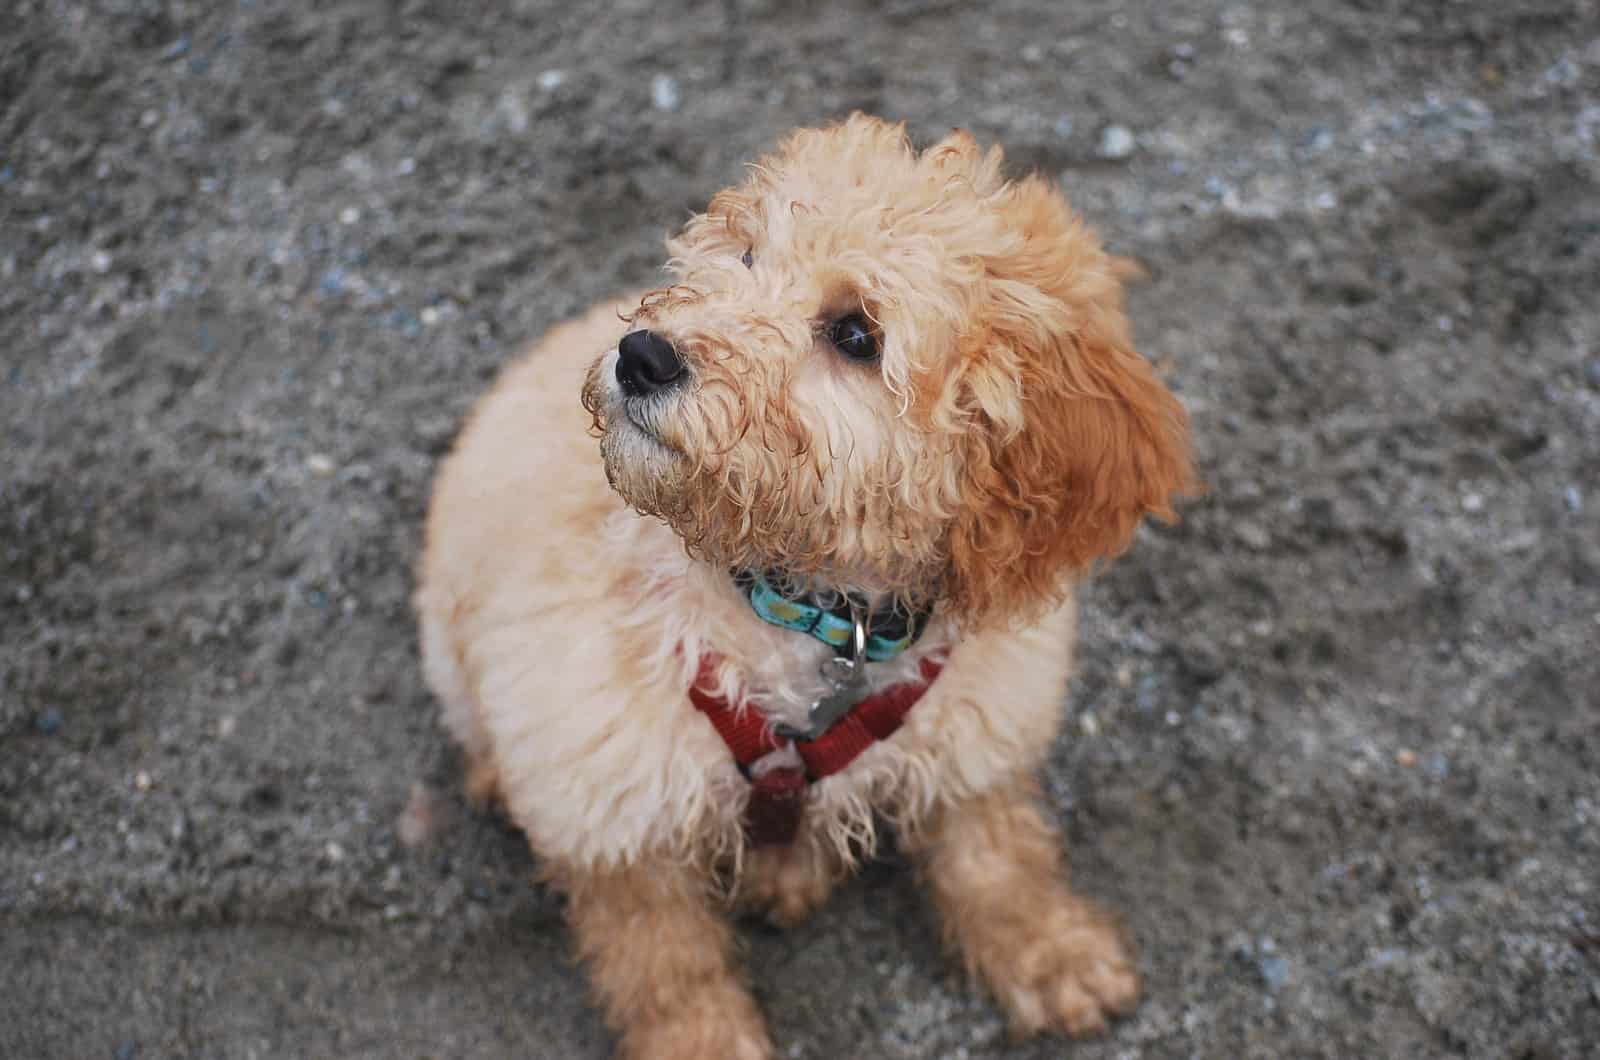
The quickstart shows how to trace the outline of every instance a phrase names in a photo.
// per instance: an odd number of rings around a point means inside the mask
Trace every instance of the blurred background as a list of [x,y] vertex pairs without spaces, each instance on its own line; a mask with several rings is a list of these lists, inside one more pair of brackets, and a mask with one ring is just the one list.
[[1079,2],[327,3],[8,0],[0,25],[0,1057],[604,1057],[611,1047],[521,838],[460,802],[460,772],[419,676],[407,599],[431,468],[497,367],[549,325],[619,288],[656,279],[663,236],[788,129],[863,109],[903,121],[922,143],[958,125],[1006,148],[1015,173],[1049,173],[1112,245],[1151,273],[1130,295],[1136,337],[1192,411],[1208,494],[1177,528],[1152,530],[1087,592],[1081,667],[1047,779],[1081,888],[1115,904],[1138,943],[1148,998],[1105,1041],[1009,1043],[997,1013],[940,959],[934,925],[903,865],[874,867],[798,931],[744,930],[753,981],[786,1057],[1580,1057],[1600,1038],[1600,569],[1600,16],[1594,2]]

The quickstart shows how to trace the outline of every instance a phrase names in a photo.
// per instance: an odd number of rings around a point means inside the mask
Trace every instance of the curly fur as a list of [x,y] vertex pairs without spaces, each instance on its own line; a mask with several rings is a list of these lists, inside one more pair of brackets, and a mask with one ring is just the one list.
[[[832,128],[797,132],[669,241],[671,284],[606,306],[559,328],[508,370],[475,412],[435,487],[418,599],[426,673],[468,758],[470,789],[503,805],[573,899],[573,922],[603,1001],[629,1055],[766,1055],[771,1046],[738,982],[724,933],[703,928],[718,894],[766,904],[785,922],[817,905],[837,877],[873,850],[885,818],[919,851],[953,943],[1023,1029],[1093,1030],[1131,1001],[1137,987],[1117,934],[1066,887],[1056,843],[1027,780],[1056,735],[1075,633],[1072,582],[1095,562],[1124,550],[1143,515],[1172,517],[1172,499],[1192,487],[1185,414],[1132,346],[1121,303],[1123,264],[1108,256],[1048,181],[1003,179],[1000,150],[982,151],[961,131],[919,154],[898,127],[860,116]],[[686,692],[703,654],[722,660],[714,678],[729,701],[796,723],[821,689],[822,644],[756,620],[727,575],[731,565],[783,570],[796,584],[936,609],[914,650],[869,670],[874,689],[912,678],[930,653],[946,658],[945,669],[896,735],[810,788],[801,837],[790,852],[745,852],[740,822],[748,785]],[[617,339],[631,327],[668,337],[688,366],[687,384],[631,398],[616,384]],[[872,320],[882,353],[875,363],[851,362],[831,346],[829,323],[852,312]],[[997,894],[1037,903],[1041,928],[1026,968],[1006,964],[1019,935]],[[618,924],[650,925],[648,958],[625,957]],[[981,852],[952,857],[951,835]]]
[[[835,130],[798,132],[740,188],[721,192],[670,246],[676,283],[645,297],[630,322],[671,336],[695,374],[693,395],[643,411],[654,440],[684,459],[656,452],[641,460],[634,432],[609,430],[608,360],[598,361],[585,389],[613,483],[638,510],[665,518],[698,556],[721,565],[758,563],[816,575],[821,583],[872,587],[917,603],[941,598],[968,623],[1029,618],[1064,595],[1067,576],[1123,549],[1143,514],[1171,517],[1170,498],[1191,485],[1184,412],[1132,348],[1121,306],[1120,271],[1051,185],[1039,179],[1003,182],[998,148],[985,154],[962,132],[918,156],[897,127],[859,121]],[[829,318],[857,308],[878,324],[885,338],[881,364],[871,371],[830,356],[822,327]]]

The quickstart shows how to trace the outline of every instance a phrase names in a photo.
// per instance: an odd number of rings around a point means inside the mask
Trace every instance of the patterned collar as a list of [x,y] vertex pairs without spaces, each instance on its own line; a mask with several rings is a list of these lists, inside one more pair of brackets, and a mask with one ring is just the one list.
[[[762,572],[743,570],[734,573],[734,580],[759,618],[771,624],[807,634],[832,647],[840,657],[851,655],[853,630],[851,600],[841,597],[831,606],[826,606],[814,596],[786,597],[777,590]],[[867,661],[880,662],[893,658],[915,643],[927,625],[932,610],[924,610],[909,615],[899,608],[893,606],[864,614],[867,635],[865,654]]]

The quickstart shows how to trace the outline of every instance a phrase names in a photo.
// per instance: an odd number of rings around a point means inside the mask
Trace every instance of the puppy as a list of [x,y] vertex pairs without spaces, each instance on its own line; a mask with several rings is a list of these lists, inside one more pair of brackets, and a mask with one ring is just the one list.
[[920,868],[949,945],[1023,1032],[1095,1033],[1136,1000],[1139,978],[1117,929],[1067,884],[1059,838],[1033,779],[1060,727],[1076,629],[1071,583],[1095,562],[1124,550],[1145,514],[1166,518],[1192,482],[1186,414],[1130,343],[1118,267],[1047,179],[1005,180],[998,147],[985,152],[960,130],[919,154],[899,128],[859,115],[830,128],[797,132],[669,241],[671,285],[593,308],[512,364],[474,413],[436,481],[417,600],[426,673],[466,759],[470,794],[503,805],[562,892],[575,941],[626,1056],[657,1058],[768,1058],[774,1047],[737,967],[725,906],[757,907],[788,924],[809,913],[890,825]]

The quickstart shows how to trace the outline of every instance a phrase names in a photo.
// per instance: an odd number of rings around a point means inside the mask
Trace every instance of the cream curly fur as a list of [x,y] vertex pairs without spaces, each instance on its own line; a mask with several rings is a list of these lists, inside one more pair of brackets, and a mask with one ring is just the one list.
[[[1067,888],[1054,836],[1029,781],[1057,733],[1076,631],[1070,583],[1096,560],[1122,551],[1143,515],[1171,516],[1170,499],[1192,486],[1184,413],[1132,347],[1121,309],[1121,270],[1045,181],[1005,182],[998,148],[984,153],[962,132],[918,154],[899,128],[860,115],[835,127],[797,133],[670,241],[672,285],[597,308],[552,333],[509,368],[474,413],[435,487],[418,599],[426,673],[467,756],[473,794],[500,800],[572,901],[572,927],[629,1056],[769,1056],[771,1047],[711,911],[722,898],[762,903],[787,922],[820,903],[834,879],[874,848],[880,820],[891,820],[921,860],[952,944],[1025,1030],[1093,1031],[1134,999],[1138,986],[1117,934]],[[869,667],[875,688],[912,679],[926,655],[948,662],[899,732],[809,789],[801,836],[792,850],[746,851],[740,824],[748,787],[720,738],[686,698],[702,654],[721,659],[716,679],[728,699],[794,722],[821,689],[822,644],[757,620],[727,574],[734,565],[783,570],[800,583],[936,609],[924,636],[897,661]],[[689,383],[647,400],[629,399],[616,383],[617,339],[641,327],[670,339],[688,367]],[[882,354],[874,364],[853,363],[830,345],[828,323],[853,312],[873,321]],[[1014,917],[1017,901],[1034,905],[1025,931]]]

